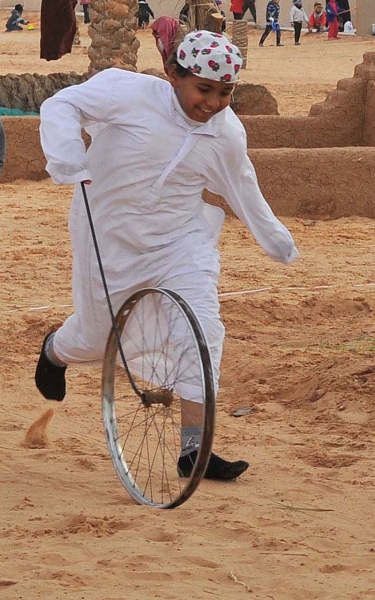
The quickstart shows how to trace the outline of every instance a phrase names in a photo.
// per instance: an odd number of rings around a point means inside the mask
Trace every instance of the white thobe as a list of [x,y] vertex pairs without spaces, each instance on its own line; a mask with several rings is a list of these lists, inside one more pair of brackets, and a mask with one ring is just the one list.
[[[271,258],[284,263],[291,263],[299,255],[291,234],[275,216],[261,194],[253,166],[247,155],[246,134],[240,121],[229,107],[202,124],[192,121],[185,115],[169,82],[150,76],[111,68],[96,75],[85,83],[66,88],[44,102],[41,108],[41,142],[47,161],[47,170],[55,183],[76,184],[69,221],[73,255],[73,279],[74,313],[57,332],[54,341],[54,349],[58,357],[67,364],[102,360],[111,323],[79,182],[90,179],[93,183],[86,188],[109,291],[115,313],[129,295],[139,288],[148,286],[169,288],[181,294],[200,318],[211,350],[216,382],[218,381],[224,330],[220,320],[217,290],[219,271],[219,256],[215,247],[224,216],[220,208],[206,206],[201,197],[204,188],[222,196]],[[81,134],[82,127],[91,135],[91,143],[87,152]]]

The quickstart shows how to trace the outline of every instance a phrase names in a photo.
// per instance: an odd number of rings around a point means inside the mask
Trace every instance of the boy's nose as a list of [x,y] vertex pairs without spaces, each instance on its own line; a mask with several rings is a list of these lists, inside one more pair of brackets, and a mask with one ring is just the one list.
[[206,103],[209,108],[209,109],[213,111],[218,109],[220,105],[220,99],[215,95],[211,95],[206,99]]

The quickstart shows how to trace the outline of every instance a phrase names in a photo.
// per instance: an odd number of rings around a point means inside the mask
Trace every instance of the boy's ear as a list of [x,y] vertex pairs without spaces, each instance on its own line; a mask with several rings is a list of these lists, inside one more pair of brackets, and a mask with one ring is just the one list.
[[172,65],[167,68],[167,72],[169,80],[172,86],[172,87],[176,88],[178,85],[179,77],[177,74],[176,69],[176,65]]

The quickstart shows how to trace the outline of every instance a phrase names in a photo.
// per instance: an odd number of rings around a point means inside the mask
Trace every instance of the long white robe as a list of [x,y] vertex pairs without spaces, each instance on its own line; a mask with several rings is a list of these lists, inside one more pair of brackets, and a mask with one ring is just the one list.
[[[54,341],[54,351],[66,364],[101,361],[110,327],[110,319],[79,182],[92,178],[92,184],[86,188],[109,291],[115,312],[132,292],[141,287],[154,286],[169,288],[179,293],[187,300],[199,317],[209,343],[217,383],[225,328],[220,321],[217,287],[220,268],[218,252],[215,247],[224,217],[222,209],[205,205],[201,196],[204,188],[223,196],[235,213],[249,229],[269,256],[279,262],[290,263],[299,255],[291,234],[275,216],[261,194],[253,166],[247,155],[246,134],[240,121],[228,107],[203,124],[192,121],[184,113],[170,84],[159,78],[111,68],[96,75],[85,83],[64,89],[43,103],[41,110],[41,142],[47,161],[47,170],[56,184],[76,184],[71,208],[69,225],[72,243],[74,312],[57,332]],[[82,127],[86,129],[92,140],[87,153],[81,134]]]

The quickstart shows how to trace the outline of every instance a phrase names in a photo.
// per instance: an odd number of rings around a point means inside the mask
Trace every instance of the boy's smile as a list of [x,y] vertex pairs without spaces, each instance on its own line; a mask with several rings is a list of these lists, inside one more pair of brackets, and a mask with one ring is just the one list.
[[216,81],[192,75],[188,75],[185,77],[178,76],[172,68],[169,74],[171,84],[175,90],[179,102],[186,115],[191,119],[201,123],[205,123],[216,114],[220,112],[230,104],[231,97],[235,84]]

